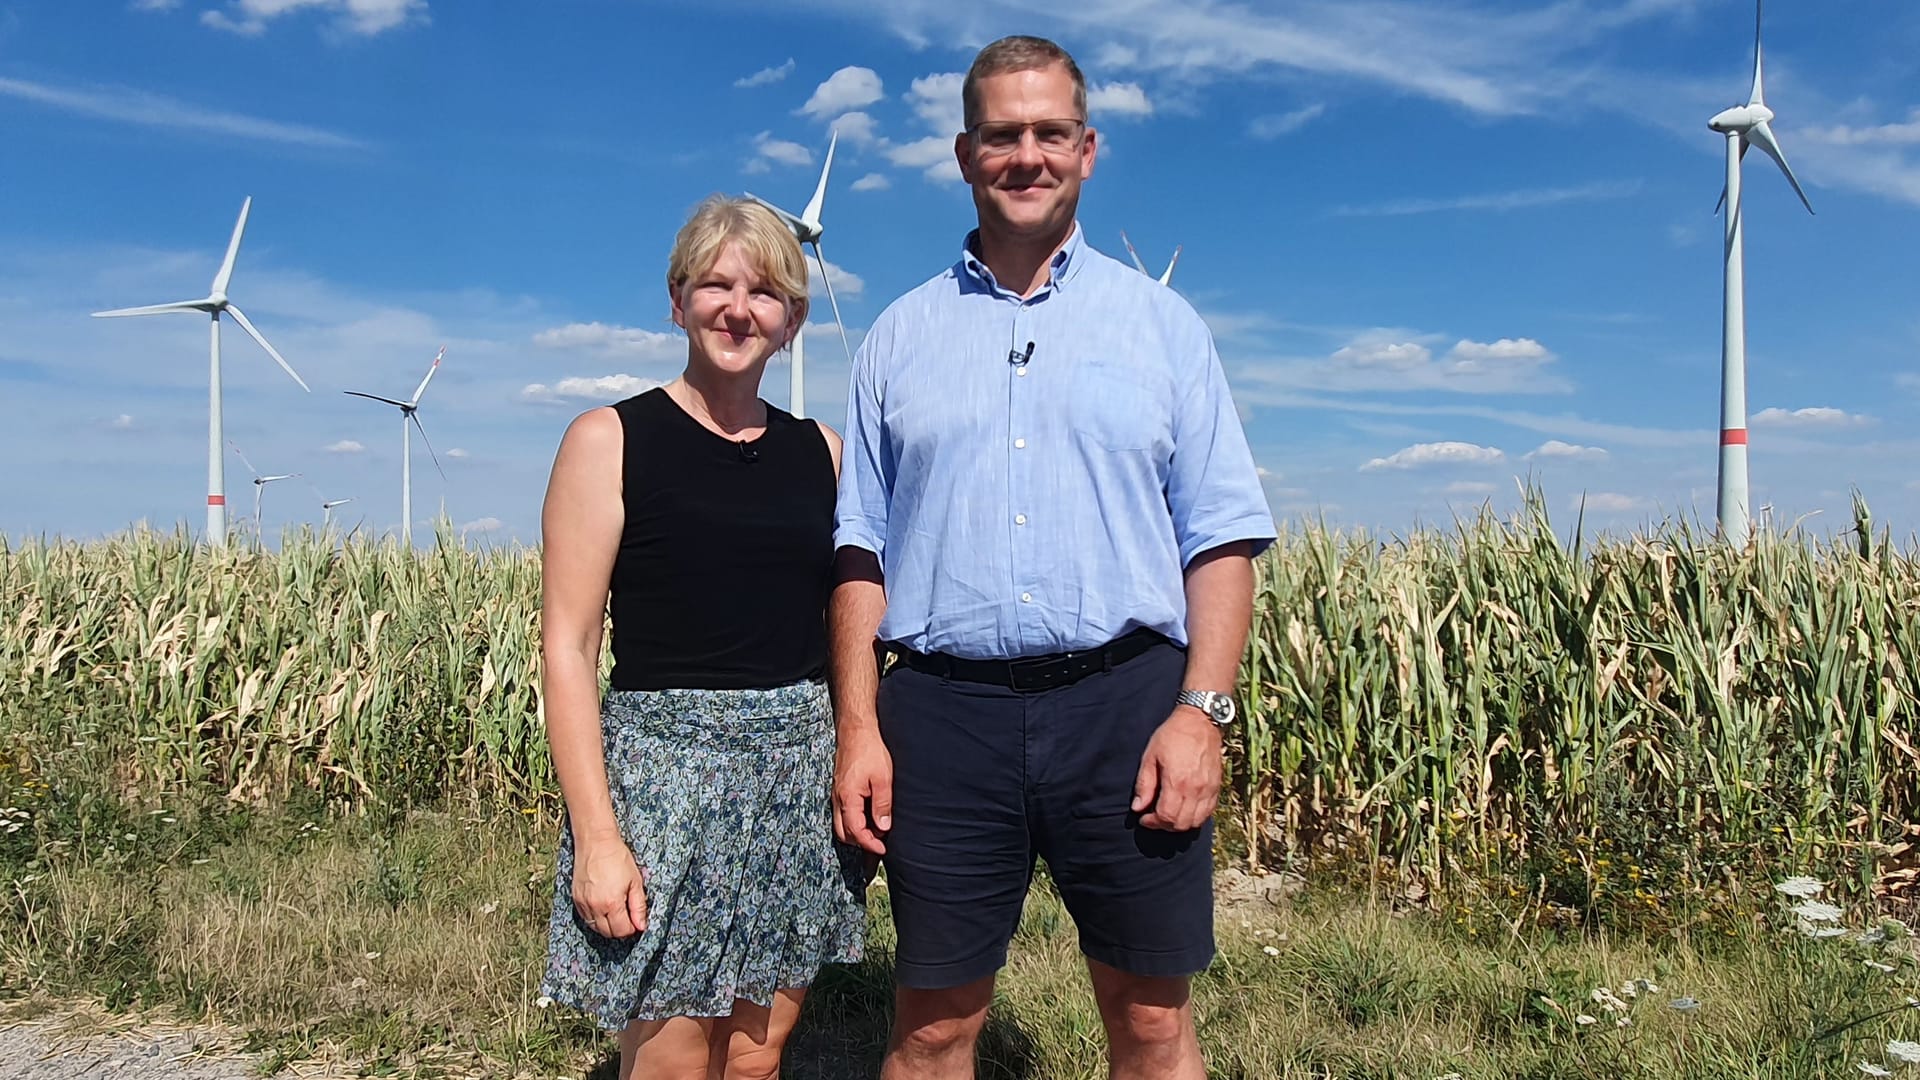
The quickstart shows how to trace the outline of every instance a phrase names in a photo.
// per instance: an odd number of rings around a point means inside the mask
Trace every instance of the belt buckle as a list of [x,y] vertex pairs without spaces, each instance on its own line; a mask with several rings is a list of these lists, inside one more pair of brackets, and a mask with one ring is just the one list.
[[1073,657],[1071,653],[1063,656],[1033,657],[1008,661],[1009,687],[1022,692],[1046,689],[1057,684],[1054,672]]

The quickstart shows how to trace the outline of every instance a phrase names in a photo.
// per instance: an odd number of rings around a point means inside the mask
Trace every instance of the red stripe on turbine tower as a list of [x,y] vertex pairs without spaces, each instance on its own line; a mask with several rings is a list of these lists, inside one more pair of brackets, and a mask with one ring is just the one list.
[[1721,434],[1721,445],[1726,446],[1738,445],[1743,446],[1748,445],[1748,433],[1746,429],[1724,429]]
[[209,495],[206,503],[210,506],[222,506],[226,505],[226,500],[224,495]]

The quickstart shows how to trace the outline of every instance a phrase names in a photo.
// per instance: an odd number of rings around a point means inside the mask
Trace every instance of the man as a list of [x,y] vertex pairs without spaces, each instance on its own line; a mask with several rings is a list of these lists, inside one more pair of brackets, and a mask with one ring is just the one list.
[[[1252,556],[1273,540],[1273,524],[1207,328],[1176,293],[1086,246],[1075,220],[1080,184],[1093,173],[1098,135],[1086,122],[1084,78],[1064,50],[1042,39],[1012,36],[985,47],[964,80],[965,125],[954,148],[980,223],[959,263],[888,307],[854,359],[836,535],[838,580],[831,606],[834,696],[839,738],[834,797],[837,835],[884,858],[898,935],[896,1015],[884,1080],[971,1078],[975,1044],[1038,857],[1043,857],[1080,934],[1117,1079],[1197,1080],[1205,1075],[1189,1005],[1189,978],[1212,958],[1211,820],[1221,780],[1221,736],[1251,615]],[[882,679],[874,658],[876,639],[897,658]]]

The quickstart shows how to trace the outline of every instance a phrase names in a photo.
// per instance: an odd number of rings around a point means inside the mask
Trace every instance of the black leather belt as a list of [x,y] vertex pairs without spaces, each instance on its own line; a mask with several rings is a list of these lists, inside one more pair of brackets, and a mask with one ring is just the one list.
[[1107,671],[1170,639],[1158,633],[1141,627],[1098,648],[1008,660],[982,660],[957,657],[942,653],[920,653],[895,646],[891,648],[899,663],[916,671],[956,680],[1003,686],[1021,692],[1046,690],[1068,685],[1096,672]]

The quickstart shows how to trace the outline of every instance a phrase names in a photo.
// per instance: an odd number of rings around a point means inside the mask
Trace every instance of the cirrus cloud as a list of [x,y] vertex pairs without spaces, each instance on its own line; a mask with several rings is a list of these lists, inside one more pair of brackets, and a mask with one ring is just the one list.
[[1810,407],[1793,410],[1768,408],[1754,415],[1749,422],[1750,426],[1789,429],[1821,429],[1832,430],[1868,426],[1875,422],[1872,418],[1833,407]]
[[523,387],[519,396],[522,401],[540,404],[556,404],[571,401],[599,401],[608,403],[636,395],[664,384],[661,380],[639,377],[624,373],[597,377],[585,376],[564,378],[552,385],[536,383]]
[[1548,440],[1540,446],[1524,455],[1526,460],[1555,459],[1592,461],[1605,459],[1609,454],[1602,448],[1572,444],[1558,440]]

